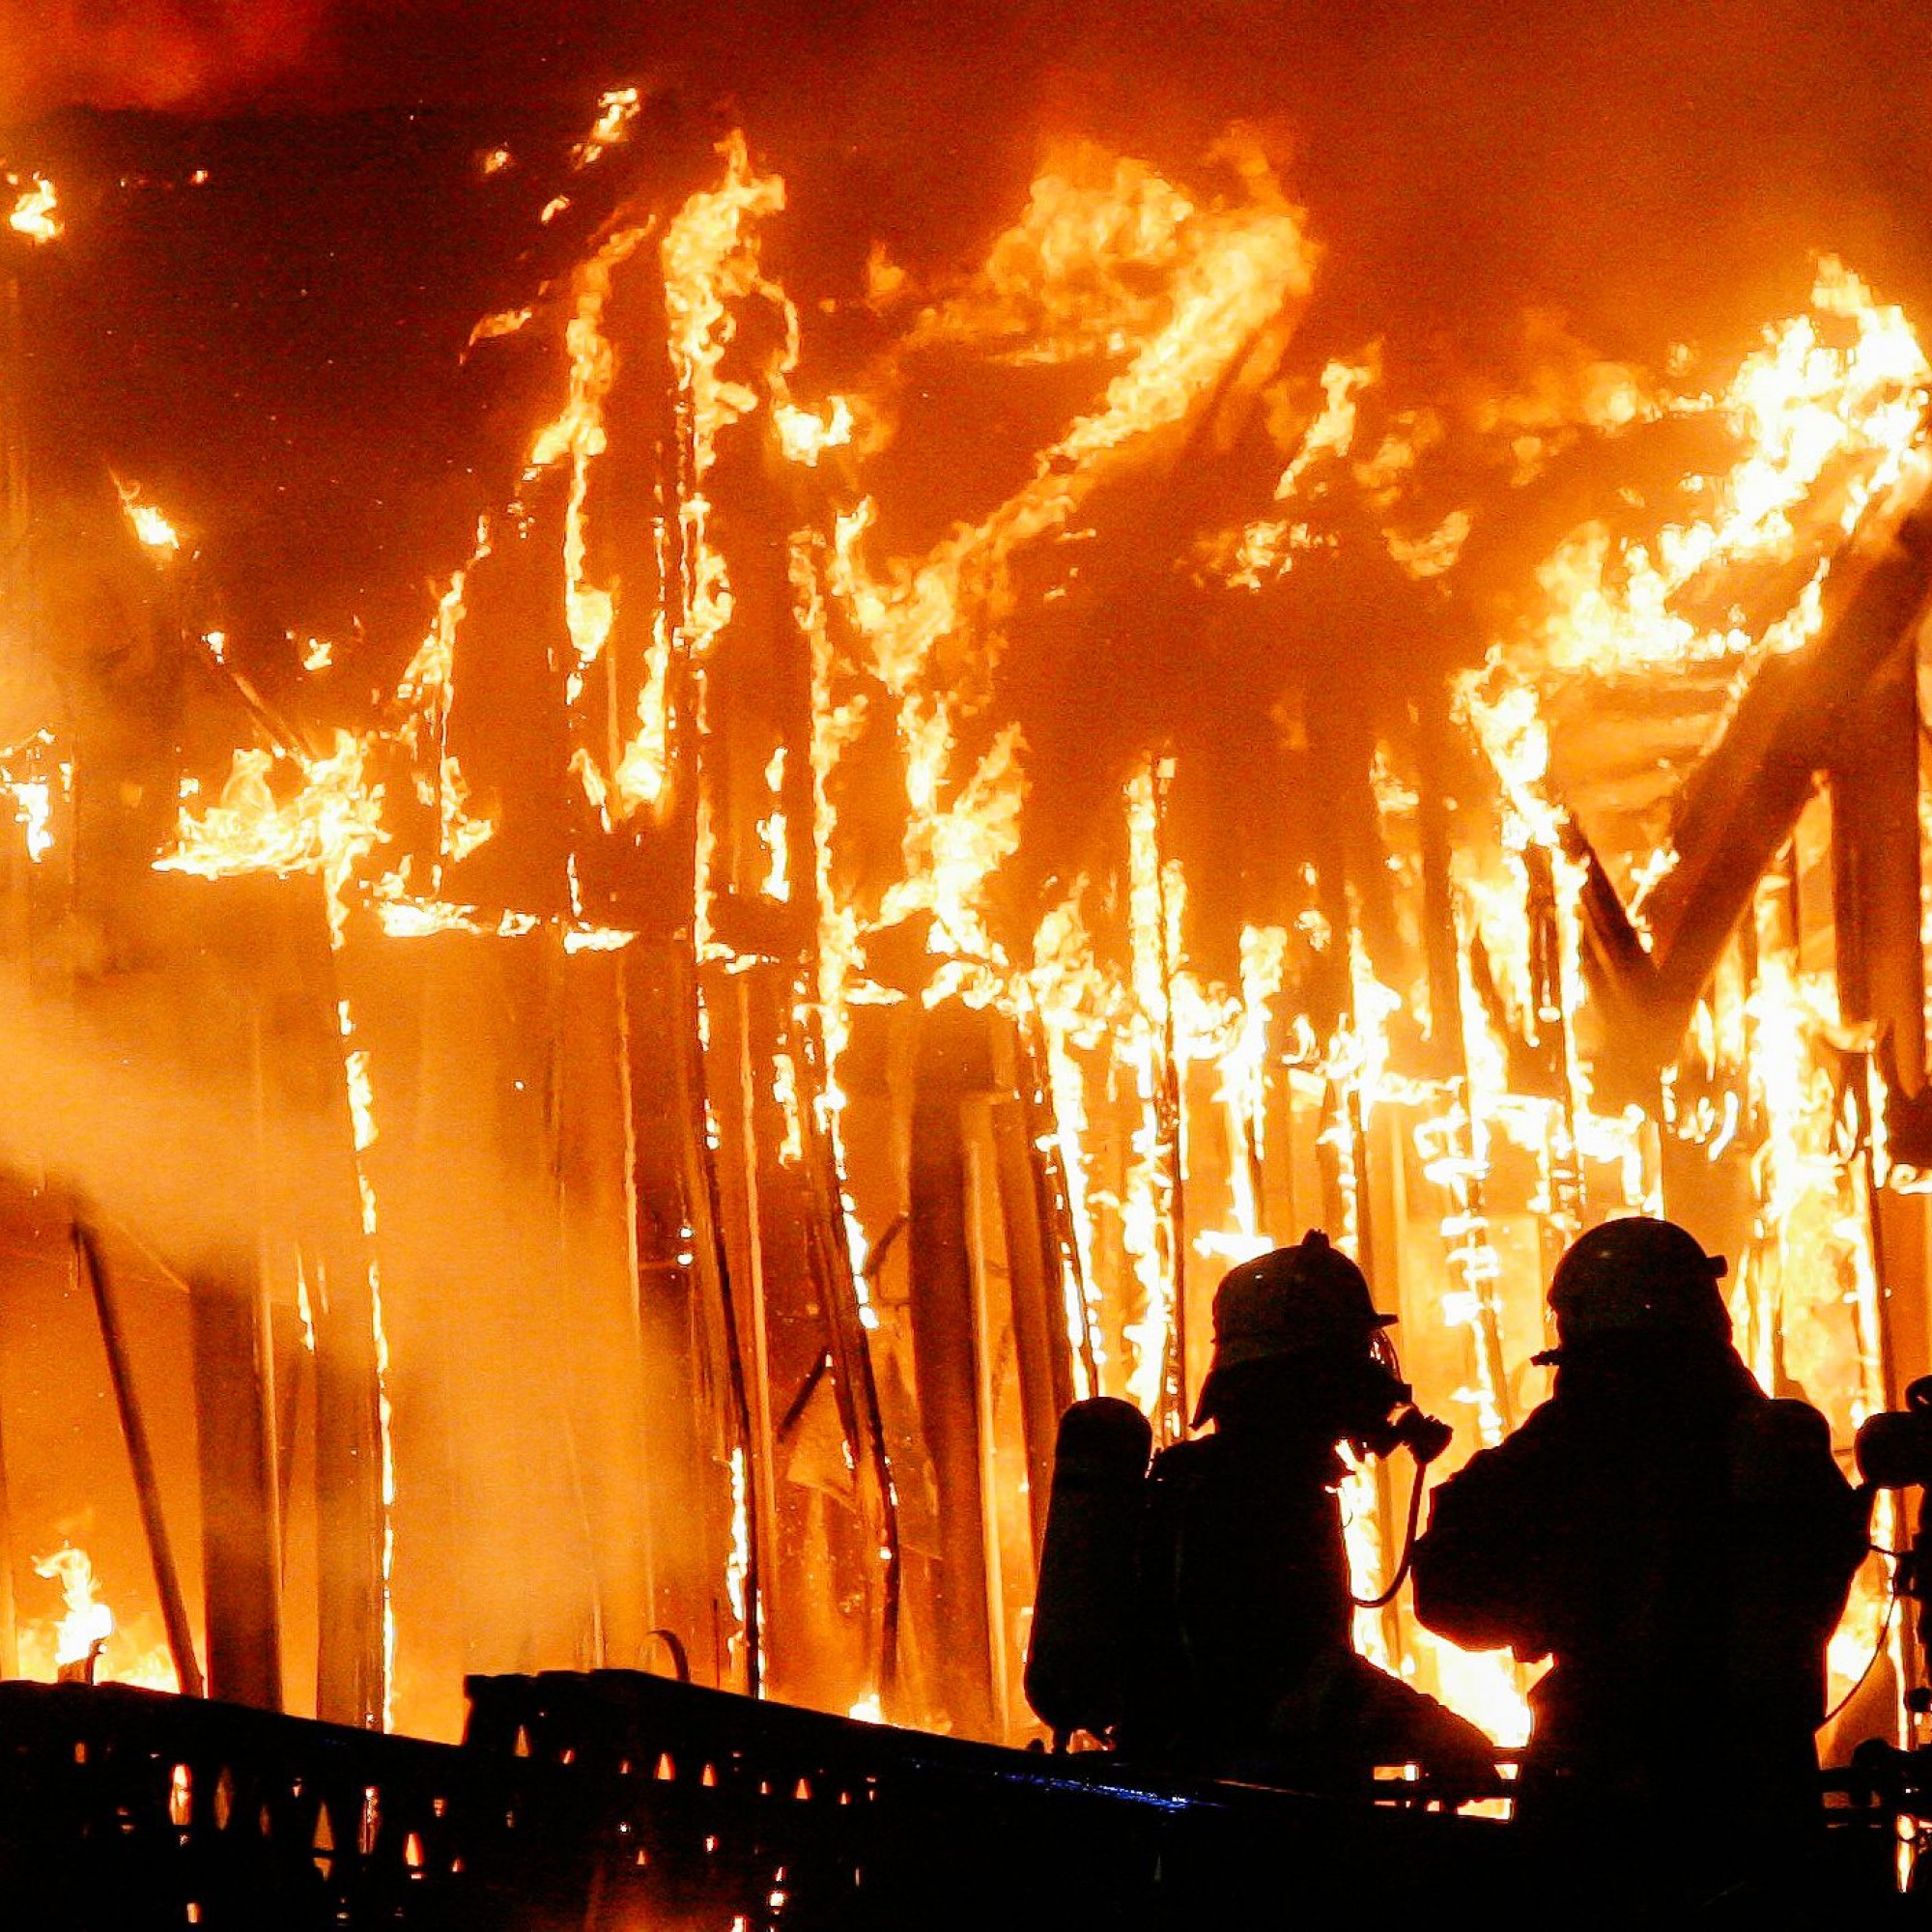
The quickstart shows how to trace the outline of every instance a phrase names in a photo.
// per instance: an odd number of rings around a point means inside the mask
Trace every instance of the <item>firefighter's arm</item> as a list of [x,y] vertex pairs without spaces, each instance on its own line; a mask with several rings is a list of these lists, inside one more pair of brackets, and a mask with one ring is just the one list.
[[1732,1591],[1727,1665],[1739,1710],[1818,1724],[1826,1716],[1826,1647],[1845,1605],[1854,1574],[1868,1550],[1868,1497],[1847,1483],[1832,1453],[1828,1424],[1816,1411],[1801,1402],[1782,1400],[1756,1404],[1742,1419],[1732,1446]]
[[1823,1640],[1841,1615],[1853,1577],[1869,1550],[1869,1495],[1853,1488],[1836,1464],[1825,1418],[1803,1401],[1777,1400],[1764,1403],[1747,1414],[1733,1451],[1733,1492],[1742,1546],[1760,1591],[1773,1590],[1791,1615],[1813,1623]]
[[1426,1627],[1466,1649],[1511,1648],[1527,1661],[1548,1652],[1552,1639],[1541,1609],[1540,1471],[1530,1444],[1520,1435],[1497,1449],[1481,1452],[1435,1492],[1427,1530],[1415,1547],[1412,1571],[1416,1615]]

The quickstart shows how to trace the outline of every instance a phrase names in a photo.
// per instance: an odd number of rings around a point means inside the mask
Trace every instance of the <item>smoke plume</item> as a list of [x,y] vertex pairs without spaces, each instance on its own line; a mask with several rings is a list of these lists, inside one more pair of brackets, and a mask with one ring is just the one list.
[[66,105],[177,110],[235,101],[301,69],[310,59],[327,0],[117,0],[103,7],[81,0],[4,0],[0,5],[0,42],[7,53],[0,74],[0,122],[14,123]]

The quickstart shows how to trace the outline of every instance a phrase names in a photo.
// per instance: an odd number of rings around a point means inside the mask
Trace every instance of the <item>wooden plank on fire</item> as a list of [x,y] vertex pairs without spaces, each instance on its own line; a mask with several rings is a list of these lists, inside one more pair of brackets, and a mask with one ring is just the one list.
[[283,1690],[280,1621],[280,1535],[273,1479],[262,1286],[256,1258],[233,1243],[214,1249],[189,1269],[192,1352],[202,1511],[207,1690],[212,1696],[267,1710],[281,1710]]
[[1606,1063],[1659,1066],[1670,1058],[1699,997],[1757,883],[1789,836],[1820,772],[1829,768],[1861,696],[1932,596],[1932,471],[1917,466],[1910,479],[1869,511],[1824,585],[1827,616],[1815,639],[1803,650],[1766,662],[1744,692],[1721,737],[1689,780],[1680,798],[1674,832],[1677,863],[1653,893],[1644,911],[1654,941],[1644,965],[1638,966],[1619,926],[1627,922],[1605,879],[1583,896],[1593,953],[1613,996],[1605,1003]]
[[993,1088],[987,1017],[952,999],[922,1014],[914,1069],[914,1108],[909,1161],[909,1293],[918,1412],[939,1499],[939,1558],[934,1578],[937,1700],[954,1734],[984,1739],[998,1734],[991,1674],[993,1631],[985,1529],[986,1500],[981,1455],[980,1381],[984,1374],[969,1214],[969,1152],[962,1110],[968,1096]]
[[1878,1055],[1889,1089],[1912,1099],[1925,1088],[1924,966],[1921,937],[1921,836],[1918,804],[1920,783],[1916,635],[1901,635],[1857,701],[1832,763],[1834,952],[1841,1016],[1849,1023],[1873,1023],[1878,1031]]
[[1058,1421],[1070,1400],[1070,1355],[1060,1291],[1060,1255],[1041,1217],[1034,1151],[1028,1134],[1024,1103],[1015,1096],[995,1099],[990,1116],[995,1153],[997,1192],[1004,1228],[1028,1475],[1028,1496],[1036,1565],[1043,1542]]

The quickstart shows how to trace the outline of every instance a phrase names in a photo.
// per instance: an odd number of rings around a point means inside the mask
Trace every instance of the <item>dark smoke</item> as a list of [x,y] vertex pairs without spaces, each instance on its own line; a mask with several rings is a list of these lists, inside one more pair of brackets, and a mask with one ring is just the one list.
[[103,6],[81,0],[7,0],[0,7],[0,42],[7,57],[0,69],[0,124],[22,121],[63,106],[195,110],[246,99],[251,93],[301,71],[312,59],[315,34],[327,10],[327,0],[121,0]]
[[1760,276],[1767,256],[1819,245],[1922,276],[1924,208],[1932,150],[1922,106],[1932,70],[1932,18],[1916,7],[1725,0],[1692,9],[1648,0],[1582,10],[1559,0],[1333,7],[1317,0],[1209,0],[1184,9],[1124,0],[1014,0],[1008,6],[855,0],[804,7],[781,0],[482,4],[472,0],[5,0],[0,119],[21,121],[71,104],[163,107],[190,113],[340,112],[590,98],[612,77],[646,78],[753,113],[770,141],[843,156],[890,222],[1023,176],[1043,125],[1068,122],[1141,153],[1166,146],[1186,159],[1231,116],[1280,119],[1298,131],[1305,188],[1343,235],[1380,237],[1388,270],[1417,291],[1480,288],[1496,300],[1581,296],[1629,327],[1647,327],[1666,292],[1693,305]]

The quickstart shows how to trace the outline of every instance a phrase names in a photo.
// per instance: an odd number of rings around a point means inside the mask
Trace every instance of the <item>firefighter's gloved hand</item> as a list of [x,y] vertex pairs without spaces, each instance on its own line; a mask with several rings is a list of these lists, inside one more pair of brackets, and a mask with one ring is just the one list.
[[1504,1795],[1509,1789],[1496,1764],[1496,1747],[1478,1726],[1439,1703],[1422,1743],[1425,1754],[1418,1760],[1429,1777],[1456,1794],[1472,1799]]
[[1496,1767],[1494,1745],[1480,1728],[1438,1702],[1349,1651],[1338,1650],[1321,1657],[1275,1712],[1271,1733],[1284,1755],[1336,1768],[1352,1767],[1364,1776],[1377,1766],[1412,1764],[1459,1797],[1499,1796],[1507,1789]]

